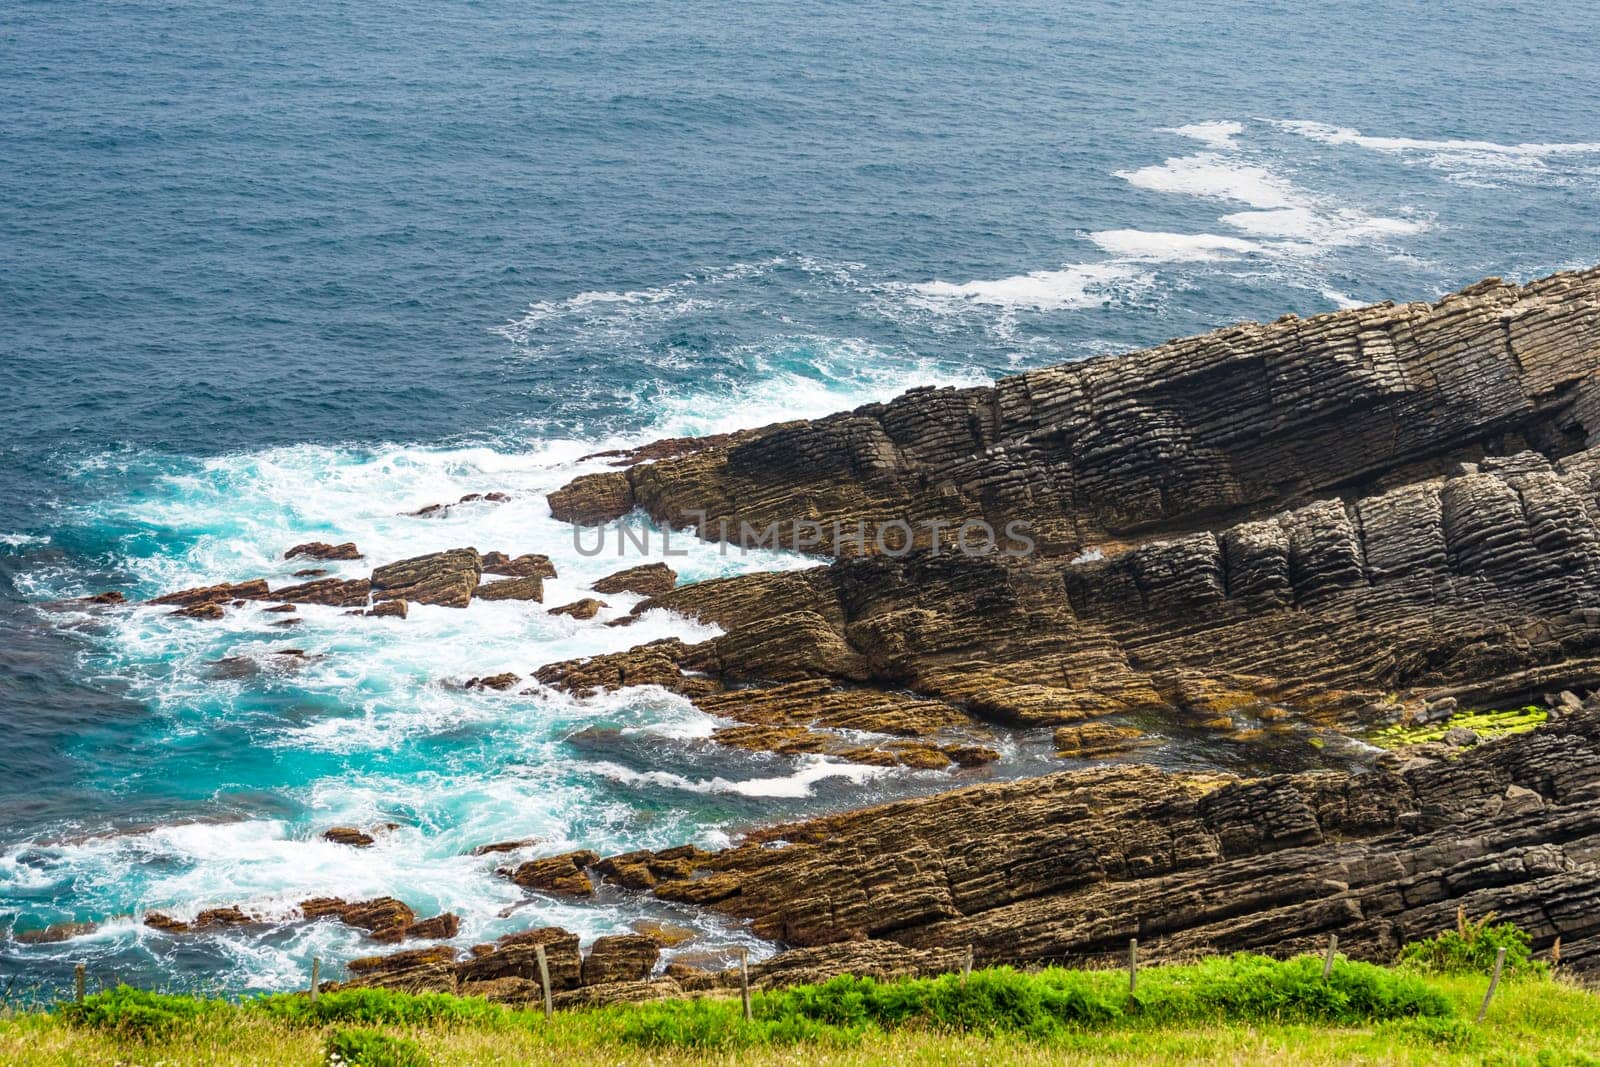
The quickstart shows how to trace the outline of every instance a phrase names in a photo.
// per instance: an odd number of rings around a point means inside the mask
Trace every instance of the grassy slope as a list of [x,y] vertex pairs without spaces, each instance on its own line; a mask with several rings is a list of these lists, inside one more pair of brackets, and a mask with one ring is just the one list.
[[[1443,995],[1433,1007],[1452,1016],[1441,1020],[1272,1022],[1273,1009],[1231,1001],[1227,1010],[1184,992],[1196,968],[1152,968],[1140,975],[1149,1005],[1137,1012],[1090,1024],[1075,1022],[1030,1035],[1025,1028],[997,1035],[931,1030],[920,1016],[888,1030],[871,1023],[853,1033],[829,1025],[796,1042],[768,1030],[740,1037],[736,1001],[563,1012],[549,1025],[536,1013],[481,1011],[478,1018],[378,1028],[417,1041],[434,1067],[474,1064],[626,1063],[631,1064],[1055,1064],[1070,1061],[1101,1064],[1230,1063],[1334,1064],[1338,1063],[1600,1065],[1600,996],[1559,980],[1531,977],[1504,981],[1484,1025],[1471,1024],[1487,981],[1481,975],[1428,977],[1426,996]],[[211,1004],[166,1037],[145,1042],[42,1014],[0,1021],[0,1063],[22,1065],[94,1064],[189,1065],[253,1064],[322,1065],[330,1025],[251,1008]],[[638,1041],[642,1031],[677,1042],[687,1031],[672,1028],[693,1017],[712,1018],[722,1038],[756,1042],[709,1052]],[[1054,972],[1072,986],[1118,998],[1122,975]],[[794,996],[758,997],[757,1019],[795,1010]],[[826,1014],[840,1010],[837,998],[823,1007]]]

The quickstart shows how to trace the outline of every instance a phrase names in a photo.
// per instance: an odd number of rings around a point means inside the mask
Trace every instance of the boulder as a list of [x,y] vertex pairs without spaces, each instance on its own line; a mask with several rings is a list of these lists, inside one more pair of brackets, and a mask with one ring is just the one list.
[[582,963],[582,984],[588,986],[615,982],[648,980],[660,956],[660,948],[656,941],[647,936],[636,934],[602,936],[596,940]]
[[362,556],[354,542],[346,542],[337,545],[319,541],[314,541],[293,546],[284,553],[284,559],[303,557],[326,561],[362,559]]
[[544,579],[557,577],[556,569],[548,557],[542,554],[526,553],[513,558],[499,552],[490,552],[483,555],[483,573],[515,578],[533,578]]
[[574,896],[586,896],[593,894],[593,886],[586,872],[587,868],[599,861],[598,853],[587,850],[579,850],[559,855],[525,862],[510,872],[511,879],[523,887],[554,894]]
[[372,572],[371,583],[373,598],[378,601],[402,599],[415,603],[463,608],[467,606],[478,585],[481,571],[480,557],[475,549],[463,548],[428,554],[379,567]]
[[534,601],[543,601],[542,579],[536,576],[507,579],[478,585],[473,595],[475,599],[490,601],[507,600]]
[[511,672],[505,672],[495,675],[469,678],[464,687],[468,689],[486,689],[502,691],[511,688],[521,681],[520,676]]
[[607,606],[605,602],[592,598],[584,598],[571,603],[550,609],[548,614],[566,616],[579,620],[586,620],[593,619],[599,612]]
[[594,591],[603,594],[632,593],[648,597],[660,596],[672,590],[677,582],[677,573],[664,563],[652,563],[626,569],[600,579],[593,583],[591,587]]

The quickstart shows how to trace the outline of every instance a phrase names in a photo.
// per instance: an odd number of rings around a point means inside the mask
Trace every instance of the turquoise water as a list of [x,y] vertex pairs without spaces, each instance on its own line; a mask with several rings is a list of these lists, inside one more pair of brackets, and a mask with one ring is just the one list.
[[[98,975],[264,989],[297,982],[311,954],[337,961],[371,947],[329,927],[176,941],[142,930],[133,915],[237,903],[272,912],[310,895],[394,895],[464,914],[463,944],[541,921],[593,935],[624,928],[649,907],[621,894],[586,906],[524,901],[471,846],[534,835],[550,850],[723,841],[749,823],[947,785],[952,779],[721,752],[703,742],[713,724],[672,696],[637,692],[592,700],[466,692],[444,683],[704,629],[668,617],[617,630],[507,603],[417,611],[403,623],[311,610],[287,633],[250,611],[207,625],[140,610],[94,614],[43,605],[107,587],[144,595],[187,584],[290,573],[282,549],[307,539],[356,540],[374,561],[459,545],[551,554],[561,571],[546,603],[568,601],[617,562],[585,559],[548,515],[542,494],[595,464],[579,457],[621,443],[825,413],[923,384],[981,382],[1008,371],[1139,346],[1238,320],[1440,293],[1489,274],[1523,278],[1600,261],[1600,121],[1592,75],[1600,38],[1585,4],[1353,4],[1308,14],[1291,4],[740,5],[346,4],[178,5],[20,0],[0,11],[0,716],[0,927],[95,919],[99,932],[62,946],[0,945],[0,973],[52,982],[84,958]],[[676,566],[690,579],[801,560],[725,557],[702,545]],[[400,828],[363,853],[316,841],[327,825],[394,821]],[[514,500],[421,519],[402,512],[496,489]],[[1025,740],[1002,738],[1008,774],[1043,766]],[[315,657],[290,671],[270,651],[290,645]],[[728,949],[744,935],[708,928],[706,944]]]

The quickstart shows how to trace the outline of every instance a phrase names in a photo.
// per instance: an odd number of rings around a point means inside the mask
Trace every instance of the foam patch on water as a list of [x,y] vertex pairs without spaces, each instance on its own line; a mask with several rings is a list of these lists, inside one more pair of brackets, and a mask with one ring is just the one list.
[[1218,152],[1208,152],[1190,156],[1169,158],[1164,163],[1126,171],[1117,171],[1116,176],[1139,188],[1162,193],[1235,201],[1259,208],[1285,208],[1305,205],[1305,194],[1286,178],[1270,169]]
[[1164,280],[1159,272],[1206,267],[1228,272],[1231,264],[1246,261],[1240,270],[1260,272],[1264,264],[1280,276],[1290,277],[1326,297],[1315,260],[1330,250],[1364,244],[1386,247],[1429,229],[1432,219],[1418,211],[1391,218],[1301,186],[1277,159],[1251,145],[1246,122],[1221,118],[1162,130],[1203,144],[1207,150],[1170,157],[1160,163],[1114,172],[1131,186],[1159,196],[1187,198],[1249,210],[1227,210],[1217,216],[1217,223],[1237,233],[1185,232],[1130,227],[1090,231],[1083,236],[1107,258],[1102,262],[1069,264],[1062,267],[965,282],[931,281],[907,287],[907,304],[954,316],[976,306],[998,310],[1002,337],[1015,335],[1018,313],[1056,313],[1122,303],[1154,291]]
[[1190,234],[1123,229],[1093,232],[1090,240],[1107,253],[1130,260],[1156,262],[1203,262],[1237,257],[1266,251],[1259,243],[1241,238],[1211,234]]
[[1336,145],[1353,145],[1372,150],[1395,153],[1415,152],[1422,153],[1461,154],[1522,160],[1564,155],[1581,155],[1600,154],[1600,142],[1542,142],[1507,144],[1475,139],[1434,139],[1367,135],[1356,129],[1312,121],[1287,120],[1274,123],[1279,127],[1325,144]]
[[[73,527],[107,531],[124,588],[136,598],[201,584],[265,577],[274,588],[302,581],[292,573],[312,566],[338,577],[363,577],[377,564],[460,546],[551,556],[559,576],[544,582],[544,602],[475,602],[465,610],[413,604],[406,620],[356,617],[339,608],[303,604],[287,616],[250,603],[209,622],[182,618],[155,606],[69,611],[59,617],[91,642],[83,670],[124,691],[146,711],[84,751],[128,779],[107,789],[174,788],[178,809],[228,815],[110,834],[60,826],[45,840],[0,846],[0,898],[26,926],[86,916],[107,921],[93,937],[93,951],[123,960],[164,950],[165,940],[138,920],[149,909],[187,917],[202,908],[236,904],[263,915],[287,916],[310,896],[398,896],[423,915],[453,910],[463,917],[462,945],[533,925],[560,924],[589,939],[662,909],[653,902],[607,900],[598,906],[532,897],[493,871],[498,865],[582,847],[606,853],[681,843],[723,844],[760,809],[778,819],[823,786],[853,787],[887,775],[885,769],[730,750],[707,740],[717,723],[683,698],[649,686],[580,699],[539,686],[532,677],[542,663],[615,651],[667,636],[698,643],[719,630],[658,610],[615,628],[642,597],[604,594],[607,607],[592,621],[550,615],[545,608],[589,596],[595,579],[647,560],[664,560],[686,581],[818,564],[798,554],[715,545],[653,529],[648,557],[612,536],[603,555],[586,555],[596,541],[549,516],[548,493],[580,474],[610,469],[595,451],[836,411],[926,384],[975,385],[988,377],[914,362],[879,361],[866,343],[813,340],[749,352],[765,375],[667,399],[646,429],[601,440],[532,436],[472,447],[301,445],[182,461],[149,457],[169,469],[122,495],[81,507],[64,518]],[[224,930],[190,940],[231,987],[272,988],[300,982],[311,953],[331,963],[384,949],[333,922],[277,929]],[[71,572],[33,569],[17,577],[26,595],[42,601],[89,592]],[[366,557],[357,561],[284,560],[285,548],[307,540],[354,541]],[[319,838],[327,827],[391,824],[370,849],[351,849]],[[465,679],[511,671],[523,681],[504,692],[464,689]],[[747,939],[704,916],[679,918],[705,927],[713,948]],[[490,841],[536,839],[520,853],[476,858],[471,849]],[[587,307],[662,303],[647,293],[584,300]],[[27,948],[44,959],[86,949],[76,942]],[[471,494],[505,493],[507,501],[454,503]],[[597,731],[602,758],[577,740]],[[145,463],[118,455],[90,463]]]
[[1502,143],[1486,139],[1470,138],[1425,138],[1370,135],[1354,128],[1313,121],[1279,120],[1272,123],[1276,128],[1334,148],[1354,148],[1393,156],[1405,163],[1419,162],[1443,173],[1449,182],[1492,189],[1511,183],[1542,185],[1580,184],[1593,188],[1600,171],[1596,169],[1596,157],[1600,157],[1600,141]]
[[913,302],[930,310],[947,312],[971,305],[983,305],[996,308],[1053,311],[1104,305],[1114,300],[1118,292],[1147,282],[1148,276],[1128,266],[1115,264],[1092,264],[1037,271],[1002,278],[955,283],[936,280],[911,286]]
[[[1316,258],[1333,249],[1360,244],[1387,246],[1428,229],[1431,219],[1416,212],[1400,218],[1381,215],[1301,186],[1272,158],[1261,153],[1244,140],[1245,124],[1227,119],[1170,130],[1207,144],[1209,151],[1169,158],[1161,164],[1116,172],[1132,186],[1158,194],[1245,205],[1248,209],[1219,214],[1217,221],[1241,236],[1128,229],[1100,231],[1088,235],[1098,247],[1121,260],[1181,264],[1230,261],[1244,258],[1281,264],[1295,274],[1314,273]],[[1321,294],[1326,285],[1311,286]]]
[[887,768],[837,762],[821,757],[805,757],[793,774],[737,780],[718,777],[698,781],[675,773],[655,771],[640,772],[613,764],[599,763],[592,765],[593,771],[626,785],[700,793],[728,793],[760,798],[796,798],[809,796],[818,782],[835,778],[858,784],[887,773]]
[[1230,120],[1213,120],[1164,129],[1160,132],[1167,132],[1201,142],[1213,148],[1228,149],[1237,147],[1236,138],[1244,132],[1244,123]]

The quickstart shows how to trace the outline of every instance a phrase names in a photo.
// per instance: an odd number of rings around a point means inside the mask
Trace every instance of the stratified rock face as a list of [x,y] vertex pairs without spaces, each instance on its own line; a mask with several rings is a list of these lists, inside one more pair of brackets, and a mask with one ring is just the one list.
[[659,946],[649,937],[637,934],[603,936],[596,940],[582,966],[582,980],[584,985],[595,985],[612,982],[645,980],[649,978],[660,954]]
[[[1022,726],[1059,726],[1117,712],[1163,711],[1190,725],[1227,726],[1233,713],[1280,707],[1321,722],[1356,721],[1398,691],[1404,709],[1420,708],[1423,699],[1454,696],[1480,705],[1600,682],[1600,451],[1597,447],[1552,462],[1533,452],[1459,466],[1458,471],[1357,499],[1324,501],[1208,531],[1144,544],[1109,559],[1079,563],[1057,557],[1019,560],[919,553],[904,559],[861,556],[803,573],[745,576],[685,586],[640,607],[667,607],[723,626],[724,635],[697,646],[659,644],[540,670],[545,683],[606,689],[649,681],[699,697],[716,689],[715,679],[794,682],[809,678],[908,690],[982,719]],[[671,663],[703,674],[673,677]]]
[[363,558],[355,543],[347,542],[335,545],[325,542],[318,541],[295,545],[284,553],[285,560],[301,557],[323,560],[354,560]]
[[529,553],[512,558],[501,552],[490,552],[483,555],[483,573],[515,578],[528,577],[543,579],[556,577],[557,573],[553,564],[546,555]]
[[583,598],[577,601],[550,609],[548,614],[566,616],[579,620],[588,620],[593,618],[608,605],[595,598]]
[[371,591],[370,581],[364,578],[348,580],[330,578],[315,580],[301,584],[280,588],[272,593],[272,598],[289,603],[307,603],[338,607],[362,607],[366,605]]
[[258,579],[239,583],[223,583],[211,586],[182,590],[152,599],[149,603],[155,605],[169,605],[181,607],[190,607],[203,604],[219,604],[238,599],[258,599],[268,595],[267,582]]
[[543,599],[542,579],[536,576],[505,579],[479,584],[473,594],[474,599],[490,601],[502,600],[539,601]]
[[478,585],[481,574],[481,560],[475,549],[465,548],[420,556],[379,567],[372,572],[371,586],[374,600],[404,599],[409,602],[463,608],[468,605]]
[[1447,460],[1531,447],[1555,455],[1592,444],[1600,419],[1594,373],[1600,360],[1600,273],[1562,273],[1521,287],[1488,280],[1433,304],[1384,305],[1262,325],[1246,324],[1128,354],[1005,377],[990,388],[922,390],[822,420],[771,427],[731,444],[579,479],[549,498],[556,518],[583,523],[607,522],[639,506],[660,522],[694,526],[707,538],[754,544],[773,524],[783,544],[793,545],[797,522],[820,522],[821,550],[861,551],[847,544],[857,521],[908,520],[928,544],[922,523],[986,519],[998,532],[1011,520],[1026,520],[1043,555],[1202,527],[1244,512],[1277,510],[1345,485],[1432,475]]
[[511,879],[521,886],[549,893],[572,896],[586,896],[593,893],[593,887],[585,870],[599,860],[598,854],[586,849],[551,857],[525,862],[510,872]]
[[645,596],[659,596],[672,590],[677,580],[677,573],[664,563],[653,563],[626,569],[596,581],[591,588],[601,594],[634,593]]
[[1393,773],[1284,775],[1255,781],[1178,775],[1133,765],[990,785],[759,831],[735,848],[692,863],[686,876],[657,879],[654,894],[752,921],[755,933],[802,947],[883,939],[919,949],[975,949],[980,961],[1028,962],[1109,958],[1135,937],[1156,958],[1198,951],[1267,950],[1280,954],[1319,946],[1337,932],[1341,949],[1367,958],[1389,958],[1401,943],[1450,927],[1458,906],[1475,916],[1492,910],[1530,931],[1538,950],[1561,938],[1563,963],[1584,972],[1600,968],[1600,712],[1592,709],[1528,734],[1477,746],[1454,760]]

